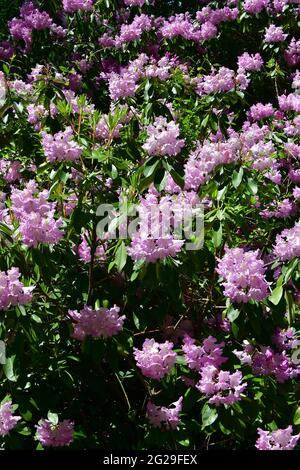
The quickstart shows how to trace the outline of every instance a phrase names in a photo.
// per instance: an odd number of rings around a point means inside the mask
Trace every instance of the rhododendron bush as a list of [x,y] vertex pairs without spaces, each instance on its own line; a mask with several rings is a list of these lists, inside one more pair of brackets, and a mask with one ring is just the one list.
[[[1,342],[0,443],[4,449],[68,448],[73,449],[234,449],[286,450],[300,446],[300,343],[299,332],[300,298],[300,75],[299,0],[104,0],[0,1],[0,338]],[[191,236],[178,236],[178,216],[201,208],[203,231]],[[124,230],[126,223],[118,211],[120,202],[139,209],[140,221],[134,233]],[[98,230],[103,204],[112,206],[114,214],[104,233]]]

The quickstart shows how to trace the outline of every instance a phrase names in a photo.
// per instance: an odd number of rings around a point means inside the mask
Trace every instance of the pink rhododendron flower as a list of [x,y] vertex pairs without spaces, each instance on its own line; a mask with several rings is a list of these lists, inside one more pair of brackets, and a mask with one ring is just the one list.
[[255,447],[259,450],[292,450],[296,445],[300,437],[300,434],[292,435],[293,429],[291,425],[284,429],[280,429],[273,431],[268,431],[258,428],[259,437],[256,442]]
[[83,340],[87,336],[107,338],[117,334],[122,330],[125,317],[125,315],[119,316],[120,308],[115,305],[114,307],[109,309],[105,308],[92,309],[92,308],[86,305],[79,311],[70,309],[68,313],[74,322],[73,325],[73,337],[79,340]]
[[225,247],[225,254],[223,258],[219,260],[217,271],[218,273],[223,279],[222,283],[225,289],[223,294],[234,302],[247,302],[252,299],[258,301],[262,300],[268,296],[269,290],[268,283],[265,278],[265,270],[263,261],[258,259],[259,251],[250,251],[246,252],[240,248],[231,248]]
[[13,429],[14,429],[21,417],[13,414],[12,404],[11,400],[9,400],[2,404],[0,408],[0,436],[4,436],[8,434]]
[[21,305],[31,302],[32,298],[32,291],[35,286],[25,287],[19,279],[21,275],[18,268],[14,267],[5,272],[0,271],[0,310],[6,310],[12,306]]
[[153,124],[151,124],[147,127],[147,131],[148,137],[146,142],[143,146],[143,148],[148,155],[162,156],[167,155],[173,156],[178,154],[184,146],[184,139],[179,139],[179,125],[173,121],[167,122],[166,118],[159,116],[161,117],[156,118]]
[[61,447],[70,445],[73,441],[74,423],[69,420],[64,420],[55,425],[48,420],[42,418],[36,427],[37,433],[37,438],[41,444],[45,447]]
[[180,424],[179,414],[182,410],[182,405],[183,397],[180,397],[177,401],[171,404],[169,408],[164,406],[159,407],[152,403],[153,402],[148,402],[147,407],[147,417],[150,423],[155,427],[159,428],[164,427],[167,429],[175,430]]
[[134,355],[137,365],[141,370],[144,376],[158,380],[159,380],[167,374],[168,374],[174,365],[177,357],[176,353],[172,350],[173,346],[173,342],[166,341],[163,343],[159,343],[152,339],[146,339],[143,344],[142,351],[134,347]]
[[247,387],[247,383],[242,383],[242,374],[239,370],[231,374],[229,371],[218,370],[214,365],[206,365],[201,371],[201,377],[199,381],[196,385],[196,387],[200,392],[209,397],[208,403],[213,404],[217,406],[222,405],[231,405],[242,398],[241,395]]

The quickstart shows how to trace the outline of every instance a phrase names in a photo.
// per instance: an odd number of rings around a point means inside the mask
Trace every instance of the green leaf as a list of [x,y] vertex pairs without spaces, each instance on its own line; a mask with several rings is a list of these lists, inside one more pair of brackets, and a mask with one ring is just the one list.
[[222,433],[226,435],[230,435],[232,432],[231,430],[226,428],[221,422],[219,422],[219,426]]
[[243,177],[243,173],[244,173],[242,166],[237,173],[237,171],[235,169],[232,176],[232,183],[234,187],[234,188],[238,188],[238,187],[241,183]]
[[293,423],[296,425],[300,425],[300,406],[296,409],[293,419]]
[[30,428],[26,427],[24,427],[24,428],[18,431],[18,434],[27,436],[31,435],[31,431]]
[[112,164],[111,175],[112,179],[116,179],[118,176],[118,171],[115,165]]
[[245,95],[244,94],[242,91],[236,90],[236,95],[240,97],[242,99],[243,99]]
[[207,126],[210,116],[210,114],[205,115],[207,116],[202,120],[200,127],[201,125],[201,128],[205,128]]
[[146,178],[150,177],[155,171],[157,167],[160,163],[160,160],[156,160],[153,164],[149,165],[146,165],[143,173]]
[[18,113],[22,113],[24,109],[24,107],[22,103],[20,102],[14,102],[14,105],[17,110],[18,111],[20,112]]
[[144,99],[147,103],[149,100],[149,91],[151,88],[151,83],[148,78],[145,83],[144,94]]
[[13,239],[11,235],[12,235],[12,231],[8,226],[3,223],[0,223],[0,234],[1,238],[6,239],[8,242],[13,243]]
[[284,276],[284,282],[285,284],[289,281],[292,276],[292,275],[294,272],[298,267],[298,262],[299,262],[298,258],[296,258],[292,260],[283,272]]
[[188,438],[183,440],[178,441],[179,444],[185,447],[188,447],[190,445],[190,441]]
[[258,188],[257,184],[253,179],[249,178],[248,177],[247,184],[252,194],[255,195],[257,194]]
[[2,67],[5,74],[8,75],[9,73],[9,67],[5,64],[3,64]]
[[223,196],[226,194],[228,187],[229,186],[225,186],[225,187],[219,190],[217,194],[217,199],[218,201],[222,200]]
[[17,380],[17,376],[14,371],[14,362],[16,357],[14,354],[13,356],[6,358],[6,362],[3,366],[3,368],[5,375],[9,381],[14,382],[18,381]]
[[32,415],[31,411],[27,410],[25,412],[21,412],[20,410],[20,413],[24,420],[29,421],[33,420],[32,419]]
[[182,365],[186,365],[186,361],[184,357],[182,356],[177,356],[176,361],[176,363]]
[[283,293],[283,289],[282,285],[278,285],[272,292],[272,293],[269,297],[270,303],[271,301],[274,305],[278,305],[282,297]]
[[54,425],[57,425],[58,423],[58,415],[56,413],[52,413],[50,410],[47,415],[48,420]]
[[286,290],[284,296],[286,301],[287,307],[287,317],[289,325],[291,325],[295,320],[295,313],[296,309],[294,301],[294,299],[291,293],[287,291]]
[[230,322],[234,322],[238,317],[240,313],[241,312],[237,309],[235,309],[232,305],[228,308],[227,313],[227,318],[228,318]]
[[131,314],[133,315],[133,319],[135,326],[137,329],[137,331],[140,327],[140,323],[139,318],[134,314],[136,313]]
[[233,322],[231,325],[231,329],[233,334],[235,338],[238,338],[239,334],[239,328],[236,323]]
[[139,275],[139,272],[137,271],[133,271],[132,276],[131,274],[130,281],[132,282],[136,280]]
[[211,408],[206,402],[202,409],[202,424],[203,428],[204,428],[214,423],[216,420],[218,416],[218,414],[215,408]]
[[31,316],[32,320],[33,320],[37,323],[41,324],[42,322],[41,318],[35,314],[32,314]]
[[184,188],[184,178],[180,175],[172,168],[170,171],[170,173],[175,183],[181,187],[179,188]]
[[149,187],[152,182],[153,182],[155,174],[154,173],[150,176],[142,179],[139,185],[139,191],[142,192]]
[[216,248],[217,248],[221,245],[222,241],[223,230],[222,229],[222,225],[220,222],[219,229],[215,231],[213,231],[213,241]]
[[16,306],[16,310],[17,316],[26,316],[26,310],[25,306],[20,304],[21,305]]
[[115,261],[111,261],[108,266],[108,273],[112,270],[115,265]]
[[108,158],[108,153],[100,149],[95,149],[97,150],[93,150],[90,158],[101,162],[107,160]]
[[121,242],[121,243],[116,252],[115,263],[119,272],[123,269],[126,263],[127,259],[127,253],[126,246],[124,242]]

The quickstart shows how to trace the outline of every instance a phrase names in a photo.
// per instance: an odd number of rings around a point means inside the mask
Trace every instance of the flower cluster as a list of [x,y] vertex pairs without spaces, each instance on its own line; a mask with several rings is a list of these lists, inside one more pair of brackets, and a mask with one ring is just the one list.
[[220,343],[221,344],[217,343],[217,339],[211,336],[210,336],[203,340],[202,346],[197,346],[194,339],[188,336],[185,336],[182,348],[186,362],[190,369],[194,369],[200,372],[202,368],[208,365],[212,365],[218,368],[225,362],[227,361],[227,358],[223,356],[223,348],[225,344],[224,342]]
[[206,75],[202,77],[195,79],[196,89],[197,93],[201,96],[207,95],[212,93],[216,93],[227,92],[235,88],[235,75],[234,71],[229,69],[225,67],[221,67],[217,72],[213,71],[210,75]]
[[257,351],[254,355],[252,359],[252,367],[254,374],[259,375],[274,375],[279,383],[281,383],[294,377],[297,377],[300,373],[300,367],[293,363],[291,359],[284,350],[279,353],[275,352],[269,347],[261,347],[261,351]]
[[270,218],[274,217],[279,218],[285,218],[296,213],[297,209],[294,203],[288,199],[284,199],[281,201],[277,201],[269,207],[268,208],[261,211],[260,210],[260,215],[264,218]]
[[123,0],[125,5],[128,6],[137,6],[142,7],[144,5],[145,1],[146,0]]
[[293,429],[291,425],[284,429],[278,429],[274,431],[268,431],[258,428],[259,437],[256,442],[255,447],[259,450],[290,450],[294,449],[300,437],[300,434],[292,435]]
[[187,14],[179,14],[172,16],[165,20],[160,30],[162,37],[169,39],[180,36],[186,39],[196,41],[194,42],[199,42],[201,38],[200,30],[198,25],[194,26],[192,19],[190,14],[186,13]]
[[250,14],[255,14],[259,13],[268,6],[269,2],[269,0],[245,0],[243,7],[246,12]]
[[67,127],[65,130],[57,133],[53,136],[42,131],[42,141],[43,149],[48,161],[52,162],[55,161],[75,161],[79,159],[83,149],[83,147],[76,143],[73,139],[74,136],[71,127]]
[[37,438],[42,445],[46,447],[61,447],[70,445],[73,441],[74,423],[69,420],[64,420],[54,425],[50,420],[46,419],[41,419],[36,427],[37,433]]
[[284,261],[290,260],[294,257],[300,257],[300,223],[296,223],[294,227],[290,229],[286,229],[276,236],[276,243],[274,247],[274,252],[275,256]]
[[13,187],[11,196],[12,208],[15,216],[19,222],[19,228],[24,244],[35,247],[40,243],[49,244],[57,244],[63,236],[63,233],[60,229],[62,223],[61,219],[54,220],[55,205],[57,204],[48,201],[49,192],[46,190],[39,192],[36,181],[31,180],[26,185],[25,189],[21,190]]
[[125,72],[120,75],[116,73],[112,73],[109,80],[109,91],[111,99],[114,101],[124,98],[134,96],[137,89],[137,85],[136,83],[137,79],[136,75],[129,72]]
[[17,424],[21,417],[13,414],[13,406],[11,400],[9,400],[2,404],[0,408],[0,436],[4,436],[8,434]]
[[68,13],[73,13],[77,11],[89,11],[92,9],[93,5],[93,0],[63,0],[63,6],[64,10]]
[[29,303],[32,299],[32,291],[35,287],[25,287],[19,279],[21,275],[18,268],[14,267],[5,272],[0,271],[0,310],[6,310],[12,306],[20,305]]
[[0,43],[0,60],[8,60],[13,56],[14,52],[14,50],[11,44],[7,41],[3,41],[1,42]]
[[41,122],[42,118],[46,117],[48,114],[48,112],[43,105],[41,105],[29,104],[27,108],[28,116],[28,122],[33,125],[35,130],[39,131],[41,126],[40,122]]
[[299,339],[297,337],[295,328],[291,327],[287,329],[284,329],[277,327],[274,335],[272,339],[273,342],[279,350],[286,350],[293,349],[297,347],[299,343]]
[[[85,263],[90,263],[91,261],[91,245],[90,245],[87,232],[86,232],[82,234],[81,235],[81,243],[77,246],[77,250],[76,250],[81,261]],[[97,245],[94,251],[94,259],[100,263],[105,261],[106,260],[105,249],[103,245]],[[98,241],[95,242],[98,243]]]
[[95,310],[86,305],[79,311],[75,310],[69,310],[68,314],[73,319],[73,337],[82,341],[87,336],[107,338],[116,335],[122,330],[125,317],[125,315],[119,316],[120,308],[115,305],[114,307],[109,309],[105,308],[97,308]]
[[241,399],[241,395],[247,387],[247,383],[242,383],[242,374],[239,370],[231,374],[229,371],[220,370],[212,365],[206,365],[201,371],[201,377],[196,386],[198,390],[209,398],[208,402],[217,406],[222,405],[231,405]]
[[260,54],[259,53],[253,54],[252,55],[246,52],[239,56],[238,59],[238,66],[239,70],[250,71],[260,71],[263,65],[263,60]]
[[159,380],[169,373],[176,361],[177,356],[173,349],[173,343],[168,341],[161,343],[156,342],[154,339],[146,339],[143,344],[142,351],[134,347],[134,355],[137,365],[141,370],[144,376],[158,380]]
[[300,96],[295,93],[291,93],[287,95],[284,94],[279,96],[278,99],[280,110],[285,111],[294,111],[298,113],[300,112]]
[[179,415],[182,410],[183,397],[180,397],[177,401],[171,404],[169,408],[164,406],[159,407],[152,403],[153,402],[148,402],[147,407],[147,417],[150,423],[155,427],[159,428],[163,427],[167,429],[173,430],[177,428],[180,423]]
[[150,187],[147,195],[141,198],[140,203],[137,208],[139,213],[139,229],[131,236],[131,244],[127,250],[128,254],[136,261],[142,259],[149,263],[153,263],[160,259],[163,259],[169,256],[174,256],[181,251],[182,247],[185,242],[181,237],[185,221],[193,222],[197,206],[200,201],[198,196],[193,191],[189,192],[181,191],[177,194],[176,187],[174,195],[160,197],[160,193]]
[[280,42],[284,41],[287,37],[289,35],[285,34],[284,33],[282,27],[276,27],[276,26],[272,24],[267,29],[266,27],[264,41],[267,43],[273,43]]
[[238,158],[236,143],[231,141],[218,143],[210,142],[207,141],[202,144],[199,143],[195,151],[191,153],[185,165],[185,189],[192,189],[197,191],[201,185],[205,183],[209,178],[210,174],[220,165],[234,163]]
[[144,260],[149,263],[154,263],[158,260],[163,259],[169,256],[176,256],[176,254],[180,252],[185,240],[174,239],[172,235],[165,236],[162,238],[155,239],[153,238],[144,238],[138,233],[133,236],[131,241],[131,245],[127,249],[128,254],[136,261],[139,260]]
[[143,148],[148,155],[161,156],[169,155],[170,156],[174,156],[178,154],[184,146],[184,139],[179,139],[179,134],[180,132],[179,125],[172,121],[168,122],[166,118],[161,116],[156,118],[153,124],[151,124],[147,127],[147,131],[148,137],[146,142],[143,146]]
[[255,121],[259,120],[264,119],[273,115],[274,111],[272,104],[269,103],[265,105],[261,104],[263,103],[258,103],[258,104],[251,106],[249,112],[250,117]]
[[120,34],[115,38],[114,43],[115,47],[119,48],[128,43],[136,40],[140,39],[143,33],[149,31],[152,26],[152,21],[150,17],[144,14],[134,17],[132,23],[128,24],[122,24]]
[[0,160],[0,175],[9,183],[13,182],[20,179],[21,177],[20,171],[21,169],[21,165],[19,161]]
[[50,29],[54,32],[58,34],[63,34],[63,30],[59,27],[53,23],[53,21],[47,12],[38,10],[34,5],[33,2],[24,3],[20,9],[20,18],[13,18],[8,24],[10,33],[14,39],[18,40],[22,40],[25,44],[25,49],[26,51],[30,50],[32,43],[32,34],[33,30],[37,30]]
[[288,65],[292,66],[296,66],[300,61],[300,40],[296,41],[296,39],[292,38],[290,43],[284,53],[284,58]]
[[227,21],[233,21],[238,16],[238,9],[226,7],[214,10],[209,5],[196,13],[196,22],[189,13],[183,13],[172,16],[165,20],[162,25],[159,32],[163,38],[170,39],[177,37],[181,37],[187,40],[193,41],[197,43],[208,40],[217,36],[218,31],[217,26],[219,23]]
[[274,349],[270,347],[262,346],[258,349],[251,345],[248,341],[244,341],[244,348],[240,351],[233,351],[235,355],[239,358],[242,364],[246,364],[250,366],[254,374],[258,376],[273,375],[280,384],[292,378],[297,377],[300,373],[300,366],[294,363],[286,350],[282,350],[279,352],[274,351]]
[[224,287],[224,295],[229,298],[234,302],[247,302],[250,300],[254,300],[259,301],[265,299],[268,295],[269,285],[265,278],[265,270],[263,261],[258,259],[259,251],[249,251],[247,252],[240,248],[236,248],[230,249],[225,246],[225,254],[223,258],[219,260],[217,271],[218,273],[223,279],[222,283]]

